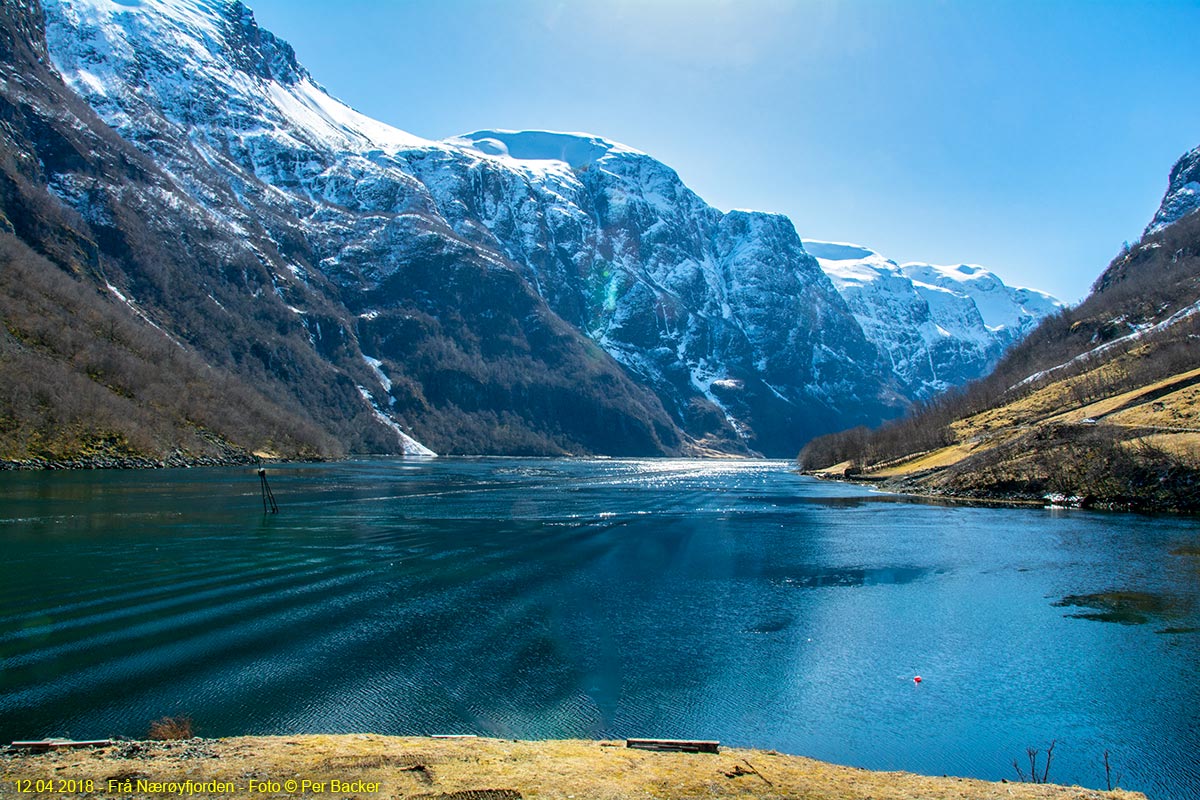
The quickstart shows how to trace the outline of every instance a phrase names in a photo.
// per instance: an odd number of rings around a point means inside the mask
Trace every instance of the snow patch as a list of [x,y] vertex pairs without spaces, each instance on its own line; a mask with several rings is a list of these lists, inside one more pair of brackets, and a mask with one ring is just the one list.
[[[382,368],[382,361],[364,354],[363,358],[367,365],[372,369],[380,383],[386,391],[390,393],[392,388],[392,382]],[[389,396],[389,406],[394,406],[396,400]]]
[[752,432],[745,423],[733,416],[725,406],[711,390],[714,385],[720,388],[741,388],[741,381],[718,377],[703,365],[691,365],[691,382],[714,406],[720,410],[728,423],[738,436],[744,439],[748,437]]
[[83,69],[80,69],[75,72],[75,78],[92,92],[100,96],[107,96],[107,88],[102,80],[97,76]]
[[437,457],[436,453],[404,432],[399,425],[379,408],[369,390],[362,386],[357,386],[358,391],[371,410],[374,417],[382,424],[396,434],[405,456]]
[[433,142],[413,135],[363,115],[330,95],[306,78],[294,85],[286,86],[273,82],[266,84],[265,90],[268,97],[283,117],[297,127],[313,134],[322,141],[346,149],[360,151],[379,148],[393,151],[436,146]]
[[858,261],[878,258],[882,259],[879,253],[863,246],[844,242],[830,242],[808,239],[801,239],[805,250],[819,260],[841,261],[852,260]]

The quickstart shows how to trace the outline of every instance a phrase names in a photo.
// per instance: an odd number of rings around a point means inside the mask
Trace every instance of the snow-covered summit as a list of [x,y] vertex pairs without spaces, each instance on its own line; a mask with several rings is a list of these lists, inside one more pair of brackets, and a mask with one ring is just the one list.
[[1036,290],[1009,287],[993,272],[977,265],[946,266],[921,263],[898,264],[873,250],[856,244],[805,239],[804,248],[813,255],[844,298],[870,340],[891,359],[893,369],[917,396],[927,396],[986,373],[1006,348],[1029,331],[1043,317],[1063,306],[1058,300]]
[[870,249],[856,244],[805,239],[803,243],[805,250],[815,257],[823,270],[831,279],[840,292],[850,286],[861,286],[878,281],[887,277],[901,277],[899,267],[892,261]]
[[358,151],[433,146],[431,142],[364,115],[327,93],[298,62],[291,46],[258,26],[251,10],[238,0],[42,0],[47,16],[47,37],[54,64],[66,80],[129,139],[153,134],[144,127],[146,116],[134,112],[122,94],[134,90],[148,111],[158,111],[173,120],[203,129],[227,124],[246,138],[296,137],[310,146]]
[[1044,316],[1054,313],[1065,304],[1041,290],[1009,286],[991,270],[975,264],[940,265],[923,262],[898,263],[869,248],[855,244],[804,239],[804,248],[815,257],[840,290],[886,279],[905,279],[919,290],[942,289],[970,299],[987,327],[992,330],[1015,329],[1024,332]]
[[816,258],[827,260],[831,262],[849,262],[875,259],[885,261],[888,260],[872,249],[853,243],[824,241],[805,238],[803,242],[806,250]]
[[464,134],[445,140],[446,144],[471,149],[488,156],[511,159],[524,162],[557,161],[577,170],[610,154],[646,155],[632,148],[591,134],[532,130],[517,131],[505,130],[482,130]]
[[1054,313],[1065,304],[1045,292],[1024,287],[1010,287],[993,272],[981,266],[968,264],[950,265],[937,265],[920,262],[911,262],[900,265],[903,273],[917,283],[943,288],[970,297],[989,329],[997,332],[1005,330],[1022,334],[1028,331],[1043,317]]

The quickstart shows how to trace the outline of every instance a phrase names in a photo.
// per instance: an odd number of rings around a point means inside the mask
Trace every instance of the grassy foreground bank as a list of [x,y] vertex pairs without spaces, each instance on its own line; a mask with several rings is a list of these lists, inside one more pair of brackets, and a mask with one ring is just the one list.
[[[627,749],[623,743],[574,740],[535,742],[488,739],[445,739],[367,735],[310,735],[159,742],[121,742],[102,748],[31,753],[7,751],[0,755],[0,797],[54,796],[59,797],[343,797],[439,800],[516,800],[534,798],[616,800],[631,798],[801,798],[808,800],[877,800],[1030,798],[1062,800],[1145,800],[1142,794],[1120,791],[1104,792],[1076,787],[1006,783],[865,771],[768,751],[722,748],[719,754],[664,753]],[[216,780],[224,786],[194,788]],[[170,786],[191,780],[192,787]]]

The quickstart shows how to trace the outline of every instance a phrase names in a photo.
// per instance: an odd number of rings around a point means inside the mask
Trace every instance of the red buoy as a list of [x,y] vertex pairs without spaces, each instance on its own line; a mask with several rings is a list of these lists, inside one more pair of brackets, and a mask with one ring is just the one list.
[[922,677],[918,675],[913,678],[914,682],[914,683],[919,684],[922,682]]

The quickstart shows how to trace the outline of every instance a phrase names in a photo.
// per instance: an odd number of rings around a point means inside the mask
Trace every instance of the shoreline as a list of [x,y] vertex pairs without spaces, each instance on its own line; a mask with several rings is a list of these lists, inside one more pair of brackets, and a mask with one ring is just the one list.
[[838,476],[819,470],[799,470],[798,474],[813,478],[826,483],[843,483],[868,488],[872,488],[895,495],[909,497],[917,501],[950,504],[1017,508],[1048,507],[1049,503],[1043,498],[1016,494],[1009,496],[990,494],[979,496],[927,490],[912,486],[903,480],[892,478],[848,477]]
[[165,795],[224,798],[248,793],[260,797],[321,796],[439,800],[522,800],[527,798],[613,800],[632,798],[805,798],[809,800],[988,800],[1000,796],[1022,800],[1145,800],[1143,793],[1061,786],[864,770],[766,750],[721,747],[717,754],[650,751],[626,748],[624,741],[568,740],[527,741],[470,737],[399,737],[366,734],[259,736],[161,741],[119,741],[89,749],[58,748],[42,752],[0,748],[0,797],[61,796],[63,787],[79,797],[161,797]]
[[249,454],[240,454],[225,456],[191,456],[173,455],[163,460],[140,456],[84,456],[69,458],[54,458],[36,457],[9,459],[0,459],[0,472],[11,471],[108,470],[160,469],[207,467],[262,466],[289,464],[331,464],[356,460],[381,458],[426,460],[432,458],[459,459],[617,460],[628,459],[643,460],[690,460],[708,462],[725,460],[740,461],[777,461],[783,463],[795,463],[785,458],[776,459],[736,454],[713,454],[686,456],[610,456],[601,454],[567,455],[558,454],[536,455],[457,454],[428,456],[399,453],[358,453],[337,457],[295,458]]
[[1197,512],[1188,508],[1148,506],[1134,499],[1118,502],[1078,498],[1078,502],[1057,504],[1042,496],[1026,493],[997,494],[983,488],[967,490],[972,493],[959,493],[944,489],[931,490],[921,487],[916,481],[940,471],[936,470],[926,473],[878,478],[861,475],[850,477],[835,474],[822,470],[798,470],[799,474],[827,483],[844,483],[878,490],[901,496],[912,497],[914,501],[938,504],[1006,508],[1037,508],[1061,510],[1117,512],[1152,515],[1165,514],[1184,516],[1197,516]]
[[187,457],[174,455],[162,460],[136,456],[91,456],[62,459],[35,457],[23,459],[0,459],[0,471],[48,471],[71,470],[85,471],[106,469],[114,470],[188,468],[214,466],[250,466],[265,463],[284,463],[284,460],[274,459],[267,460],[254,456],[205,456]]

